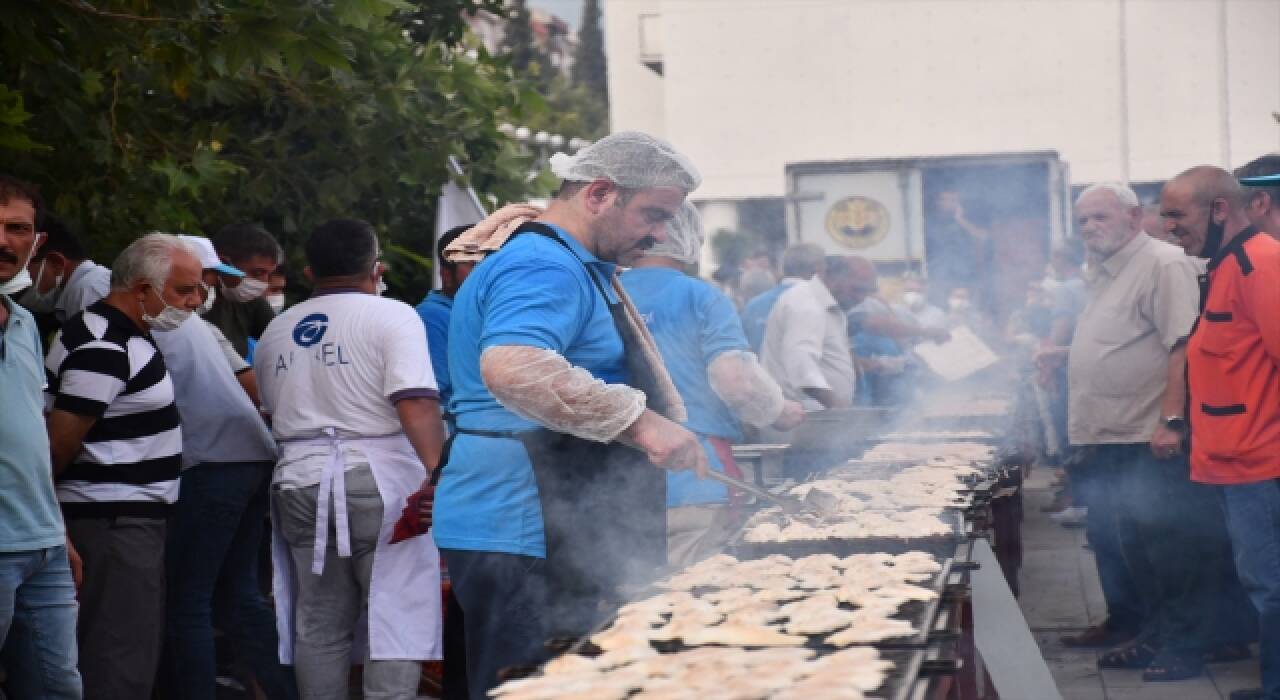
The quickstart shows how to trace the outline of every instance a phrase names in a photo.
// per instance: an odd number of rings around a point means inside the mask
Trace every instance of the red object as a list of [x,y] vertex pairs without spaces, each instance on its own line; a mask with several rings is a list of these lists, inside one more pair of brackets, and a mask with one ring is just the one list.
[[[727,440],[723,438],[708,436],[708,440],[712,446],[724,469],[724,474],[739,480],[744,480],[744,474],[734,458],[732,450],[732,444]],[[746,494],[736,490],[730,490],[730,505],[741,505],[746,502]]]
[[406,504],[401,516],[395,523],[389,544],[394,544],[425,533],[431,528],[431,512],[434,496],[434,485],[429,485],[410,495],[406,498]]

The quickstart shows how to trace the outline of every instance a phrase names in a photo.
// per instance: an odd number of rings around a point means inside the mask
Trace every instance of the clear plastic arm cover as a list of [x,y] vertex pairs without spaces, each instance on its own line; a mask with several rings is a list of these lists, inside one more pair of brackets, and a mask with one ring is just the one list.
[[646,409],[645,393],[628,386],[602,382],[585,370],[571,365],[561,354],[534,346],[491,346],[483,352],[480,359],[482,377],[493,396],[504,407],[523,418],[536,422],[554,431],[597,442],[610,442],[634,423]]
[[708,378],[712,389],[739,419],[757,427],[769,426],[778,419],[784,409],[784,398],[781,388],[759,363],[754,354],[744,351],[730,351],[718,355],[708,367]]

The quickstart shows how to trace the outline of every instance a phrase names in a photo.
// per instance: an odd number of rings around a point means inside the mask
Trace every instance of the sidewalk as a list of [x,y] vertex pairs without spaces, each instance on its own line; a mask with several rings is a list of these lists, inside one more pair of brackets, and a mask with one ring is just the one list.
[[1065,700],[1225,700],[1232,690],[1259,686],[1258,659],[1209,666],[1204,677],[1175,683],[1143,683],[1140,671],[1101,671],[1095,664],[1102,650],[1081,650],[1064,647],[1058,640],[1061,635],[1078,631],[1103,619],[1106,613],[1091,552],[1085,548],[1084,529],[1066,529],[1053,522],[1039,509],[1052,498],[1048,486],[1052,475],[1048,469],[1038,469],[1025,484],[1025,520],[1023,524],[1024,561],[1021,571],[1021,605],[1026,618]]

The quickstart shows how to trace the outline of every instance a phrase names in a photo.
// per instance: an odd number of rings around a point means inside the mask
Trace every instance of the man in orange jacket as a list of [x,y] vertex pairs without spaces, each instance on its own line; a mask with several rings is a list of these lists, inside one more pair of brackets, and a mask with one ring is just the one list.
[[1216,167],[1200,166],[1184,172],[1166,185],[1161,197],[1161,211],[1167,230],[1177,238],[1187,254],[1208,259],[1208,272],[1202,279],[1201,316],[1188,341],[1187,354],[1190,406],[1192,479],[1220,487],[1239,576],[1260,616],[1263,689],[1232,692],[1232,700],[1259,698],[1280,700],[1280,312],[1280,243],[1251,225],[1248,213],[1249,197],[1231,174]]

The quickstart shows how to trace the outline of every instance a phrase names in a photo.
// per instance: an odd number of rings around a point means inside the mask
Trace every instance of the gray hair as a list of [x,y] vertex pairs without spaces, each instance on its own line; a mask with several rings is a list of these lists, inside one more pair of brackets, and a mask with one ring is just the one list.
[[198,254],[191,246],[174,235],[160,232],[154,232],[145,235],[133,242],[120,253],[112,264],[111,273],[111,290],[126,290],[134,283],[140,280],[145,280],[159,289],[163,289],[171,271],[174,255],[178,251],[184,252],[198,259]]
[[783,275],[787,277],[810,278],[816,274],[822,268],[825,258],[825,252],[815,244],[798,244],[788,247],[784,252],[782,258],[782,267]]
[[1129,186],[1116,182],[1099,182],[1085,188],[1076,199],[1076,205],[1088,195],[1104,191],[1113,194],[1122,206],[1129,209],[1140,207],[1141,203],[1136,193]]

